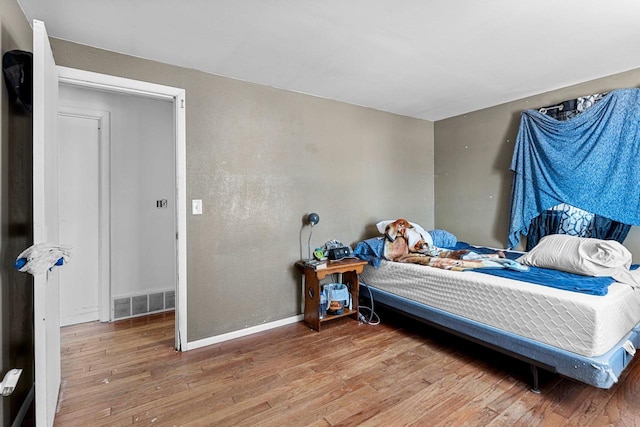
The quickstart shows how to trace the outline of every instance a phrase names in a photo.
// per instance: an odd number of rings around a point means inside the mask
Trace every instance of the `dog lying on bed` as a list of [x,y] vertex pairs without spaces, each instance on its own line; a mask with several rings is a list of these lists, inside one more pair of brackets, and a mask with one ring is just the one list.
[[470,250],[444,250],[428,244],[422,231],[418,229],[405,219],[399,219],[387,225],[385,229],[384,257],[388,260],[398,262],[420,264],[444,269],[459,270],[488,267],[487,260],[496,260],[505,256],[499,253],[481,256],[474,254],[472,259],[462,259],[466,255],[470,255]]
[[385,258],[395,260],[399,257],[406,255],[410,252],[419,253],[425,253],[429,248],[429,246],[420,232],[408,221],[404,219],[399,219],[387,225],[385,232]]
[[468,252],[467,250],[455,251],[443,251],[429,244],[426,240],[425,232],[417,228],[408,221],[404,219],[399,219],[387,225],[385,231],[385,241],[384,256],[389,260],[401,262],[401,260],[413,254],[419,254],[423,256],[436,256],[457,259]]

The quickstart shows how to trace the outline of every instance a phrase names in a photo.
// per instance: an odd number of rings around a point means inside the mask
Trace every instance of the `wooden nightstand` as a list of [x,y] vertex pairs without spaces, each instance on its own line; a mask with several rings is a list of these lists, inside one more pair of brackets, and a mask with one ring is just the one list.
[[[305,298],[304,313],[304,320],[313,330],[320,331],[321,323],[348,316],[358,320],[358,307],[359,285],[358,274],[362,272],[364,266],[368,262],[357,259],[350,258],[337,261],[328,261],[326,268],[316,269],[305,265],[304,261],[300,261],[296,262],[296,266],[300,269],[304,276],[305,282],[304,294]],[[352,309],[345,308],[344,312],[339,315],[327,315],[324,319],[319,319],[320,286],[320,281],[330,274],[342,273],[342,283],[346,284],[350,290],[352,302]]]

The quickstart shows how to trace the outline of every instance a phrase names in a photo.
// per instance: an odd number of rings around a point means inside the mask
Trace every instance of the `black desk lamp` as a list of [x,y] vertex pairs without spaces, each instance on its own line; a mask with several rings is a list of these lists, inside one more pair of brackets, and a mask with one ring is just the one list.
[[308,243],[308,260],[310,261],[311,259],[310,242],[312,234],[313,227],[319,222],[319,215],[316,213],[311,213],[307,215],[307,220],[311,227],[309,234]]

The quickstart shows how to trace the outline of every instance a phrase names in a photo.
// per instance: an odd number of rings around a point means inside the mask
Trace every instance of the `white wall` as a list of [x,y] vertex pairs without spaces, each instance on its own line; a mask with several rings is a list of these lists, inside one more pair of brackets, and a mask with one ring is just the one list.
[[[111,209],[111,294],[113,298],[175,289],[176,268],[175,241],[175,161],[173,107],[171,102],[90,90],[64,85],[60,86],[60,105],[109,111],[111,124],[110,163],[111,187],[110,191]],[[167,207],[162,209],[156,208],[156,200],[167,199]]]

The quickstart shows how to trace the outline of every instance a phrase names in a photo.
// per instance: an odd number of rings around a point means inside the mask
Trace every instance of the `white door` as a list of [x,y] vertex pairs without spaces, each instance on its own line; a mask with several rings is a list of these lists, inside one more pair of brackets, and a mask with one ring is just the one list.
[[95,118],[61,113],[58,117],[59,207],[59,236],[60,241],[73,247],[73,260],[59,271],[60,279],[60,327],[100,319],[100,232],[100,159],[99,120]]
[[[44,23],[34,19],[33,33],[33,223],[34,243],[48,242],[58,243],[58,182],[57,145],[58,75]],[[49,272],[34,276],[34,330],[35,364],[35,408],[36,426],[53,426],[61,379],[60,366],[59,291],[58,269],[55,268]]]

